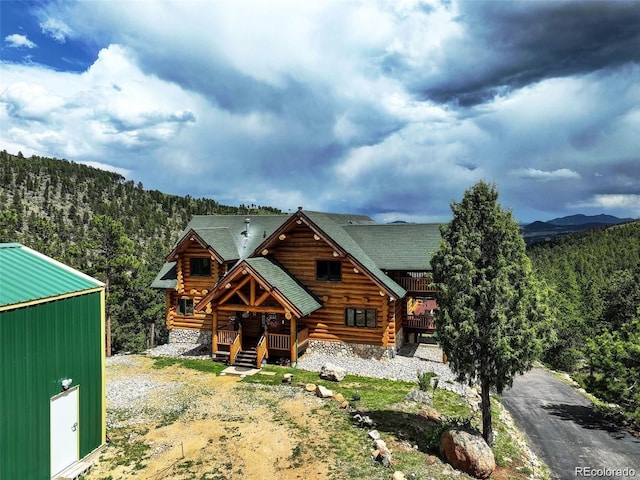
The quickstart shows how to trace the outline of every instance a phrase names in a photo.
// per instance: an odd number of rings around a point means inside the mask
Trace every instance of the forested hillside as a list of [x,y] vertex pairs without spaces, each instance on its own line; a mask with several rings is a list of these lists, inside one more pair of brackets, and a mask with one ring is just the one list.
[[127,180],[121,175],[64,160],[33,156],[28,159],[1,151],[0,156],[0,242],[19,242],[95,277],[109,283],[108,312],[111,318],[113,351],[142,350],[150,340],[151,324],[155,324],[156,340],[163,341],[166,335],[164,323],[164,295],[148,287],[182,230],[194,214],[233,214],[280,213],[278,209],[253,205],[235,207],[222,205],[211,199],[199,199],[170,195],[153,190],[145,190],[142,184]]
[[543,360],[555,367],[576,373],[581,382],[600,397],[623,406],[640,420],[640,221],[573,235],[548,243],[537,244],[527,249],[535,271],[549,286],[553,307],[556,311],[557,322],[556,327],[557,341],[548,347]]

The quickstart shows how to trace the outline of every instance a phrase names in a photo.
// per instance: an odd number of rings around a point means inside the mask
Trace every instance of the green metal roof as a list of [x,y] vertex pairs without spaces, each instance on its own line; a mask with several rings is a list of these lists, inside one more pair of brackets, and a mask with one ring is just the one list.
[[261,257],[245,259],[249,266],[269,284],[276,289],[294,305],[297,307],[303,317],[320,308],[322,305],[310,292],[297,282],[298,281],[282,268],[267,258]]
[[431,270],[430,260],[434,252],[439,248],[441,240],[439,224],[408,224],[364,225],[347,225],[343,227],[356,243],[361,247],[380,269],[387,270]]
[[93,289],[105,286],[101,282],[72,268],[20,244],[14,243],[0,244],[0,308],[10,306],[18,307],[22,304],[30,302]]

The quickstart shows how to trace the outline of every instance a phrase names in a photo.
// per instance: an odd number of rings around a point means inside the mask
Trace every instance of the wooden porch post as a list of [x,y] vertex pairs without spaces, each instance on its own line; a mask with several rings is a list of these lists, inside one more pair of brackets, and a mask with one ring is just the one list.
[[297,318],[292,315],[290,321],[291,329],[290,327],[291,359],[292,364],[296,363],[298,359],[297,330]]
[[215,354],[218,350],[218,326],[217,328],[218,320],[218,313],[217,309],[212,312],[212,353]]

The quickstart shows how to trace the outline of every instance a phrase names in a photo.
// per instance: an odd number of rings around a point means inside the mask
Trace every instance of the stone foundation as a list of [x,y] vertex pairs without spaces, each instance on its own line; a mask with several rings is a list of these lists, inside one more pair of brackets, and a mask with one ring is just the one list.
[[169,333],[169,343],[188,343],[206,345],[211,345],[212,341],[212,335],[211,331],[207,331],[184,329],[172,329]]
[[396,347],[386,347],[364,344],[357,344],[333,341],[310,340],[307,352],[340,357],[346,357],[370,359],[386,359],[393,358],[396,353]]

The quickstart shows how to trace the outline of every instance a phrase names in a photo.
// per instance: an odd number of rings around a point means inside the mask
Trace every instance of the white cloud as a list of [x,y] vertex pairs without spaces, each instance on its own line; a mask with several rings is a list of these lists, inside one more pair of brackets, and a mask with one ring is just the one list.
[[636,212],[636,216],[640,218],[640,194],[597,194],[587,201],[579,203],[578,207],[602,208],[609,209],[619,209],[632,210]]
[[112,172],[117,173],[127,178],[130,174],[132,172],[128,169],[116,167],[108,164],[95,161],[85,161],[80,163],[94,168]]
[[536,180],[545,182],[550,181],[573,179],[580,179],[581,177],[579,173],[565,168],[552,171],[545,171],[532,168],[525,168],[511,171],[511,175],[519,178],[526,179]]
[[35,154],[55,156],[81,161],[102,161],[115,155],[124,163],[135,158],[134,166],[140,168],[140,157],[129,157],[124,158],[116,152],[144,148],[152,152],[157,146],[176,141],[183,130],[196,122],[201,99],[175,85],[145,74],[130,60],[131,54],[124,48],[113,45],[101,51],[97,60],[88,71],[82,74],[60,73],[44,68],[10,64],[3,65],[3,74],[0,83],[0,123],[13,127],[1,130],[0,139],[1,143],[28,146]]
[[9,47],[14,48],[27,48],[31,49],[37,46],[33,41],[29,40],[27,36],[19,34],[12,34],[5,37],[5,41]]
[[55,40],[59,43],[65,43],[66,39],[72,32],[71,28],[64,22],[62,20],[54,18],[48,18],[39,24],[42,30],[42,32],[46,34]]
[[4,103],[11,116],[18,118],[33,120],[44,120],[50,115],[59,109],[64,102],[63,98],[50,92],[42,85],[20,81],[9,84],[6,88],[0,95],[0,102]]

